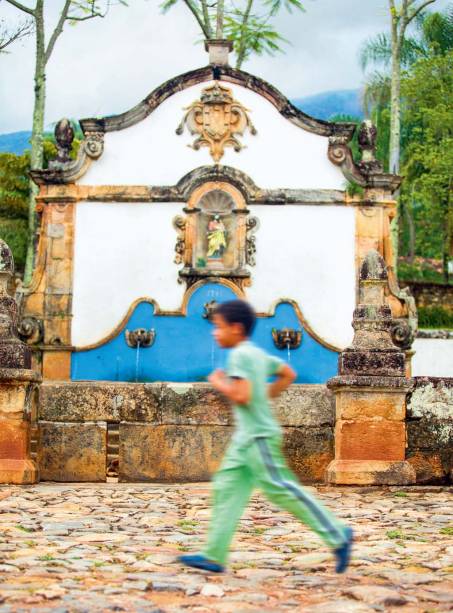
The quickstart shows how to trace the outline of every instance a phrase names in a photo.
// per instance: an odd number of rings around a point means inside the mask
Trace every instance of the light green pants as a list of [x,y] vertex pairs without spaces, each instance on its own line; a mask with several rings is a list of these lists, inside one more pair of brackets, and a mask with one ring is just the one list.
[[281,438],[277,436],[256,439],[245,447],[239,447],[233,441],[229,446],[220,468],[213,478],[213,509],[209,528],[207,545],[203,552],[207,558],[223,565],[227,560],[230,544],[239,521],[254,489],[259,488],[272,503],[290,512],[313,530],[331,547],[336,548],[345,542],[344,527],[329,510],[304,490],[288,467],[281,451]]

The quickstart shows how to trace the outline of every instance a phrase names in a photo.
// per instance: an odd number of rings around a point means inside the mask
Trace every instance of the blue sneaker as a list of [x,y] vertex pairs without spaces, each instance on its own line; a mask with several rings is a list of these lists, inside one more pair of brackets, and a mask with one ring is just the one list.
[[204,570],[217,573],[221,573],[225,571],[225,568],[221,565],[215,562],[209,560],[204,556],[200,554],[195,555],[183,555],[178,557],[177,560],[187,566]]
[[352,546],[353,540],[353,532],[351,528],[347,527],[345,530],[345,535],[347,539],[345,543],[340,547],[334,550],[334,552],[336,559],[336,573],[344,573],[349,565]]

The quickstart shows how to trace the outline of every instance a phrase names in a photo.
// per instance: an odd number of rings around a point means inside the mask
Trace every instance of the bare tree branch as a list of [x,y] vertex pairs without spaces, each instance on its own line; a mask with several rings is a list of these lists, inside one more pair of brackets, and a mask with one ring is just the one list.
[[209,31],[202,19],[198,10],[191,0],[184,0],[184,2],[194,16],[200,27],[205,37],[209,39],[210,38]]
[[409,19],[408,20],[409,22],[413,20],[420,12],[430,4],[434,3],[437,0],[427,0],[424,2],[409,15]]
[[8,46],[14,42],[31,34],[34,28],[32,20],[27,20],[17,26],[16,30],[10,31],[4,25],[0,26],[0,52],[5,52],[4,49]]
[[16,0],[6,0],[6,1],[20,10],[32,16],[36,15],[35,14],[34,10],[22,4]]
[[[108,0],[106,8],[104,14],[99,10],[97,10],[96,5],[97,4],[96,0],[89,0],[88,4],[90,5],[90,13],[84,16],[72,15],[68,15],[67,19],[71,21],[85,21],[97,17],[104,18],[107,14],[109,10],[110,6],[110,0]],[[70,4],[75,7],[83,10],[88,10],[83,7],[83,3],[72,0]]]
[[62,10],[57,24],[53,32],[48,44],[47,48],[45,52],[45,63],[47,63],[51,55],[55,45],[56,40],[63,30],[64,23],[67,17],[68,12],[71,5],[71,0],[66,0],[64,6]]

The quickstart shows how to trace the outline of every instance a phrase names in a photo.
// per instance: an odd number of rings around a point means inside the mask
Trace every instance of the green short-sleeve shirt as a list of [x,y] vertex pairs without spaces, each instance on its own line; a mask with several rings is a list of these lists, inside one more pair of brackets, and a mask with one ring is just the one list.
[[277,374],[284,362],[279,358],[269,355],[250,341],[244,341],[232,350],[228,359],[226,372],[229,377],[247,379],[252,384],[251,399],[246,405],[233,405],[236,425],[234,440],[238,444],[247,444],[256,437],[281,435],[281,428],[274,416],[268,397],[267,386],[268,378]]

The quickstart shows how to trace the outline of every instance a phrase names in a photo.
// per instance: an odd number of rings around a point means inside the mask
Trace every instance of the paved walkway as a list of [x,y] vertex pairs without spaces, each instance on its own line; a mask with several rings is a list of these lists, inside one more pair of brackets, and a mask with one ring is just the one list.
[[36,486],[14,487],[0,486],[0,612],[73,612],[109,611],[164,612],[263,612],[305,611],[309,613],[338,613],[380,611],[433,612],[453,610],[453,488],[317,488],[318,494],[336,513],[353,525],[357,538],[352,565],[346,576],[333,573],[333,557],[315,536],[285,513],[279,512],[259,496],[255,496],[241,524],[234,546],[229,573],[219,576],[183,569],[173,560],[180,552],[196,550],[203,540],[209,515],[209,484],[164,485],[160,484],[44,484]]

